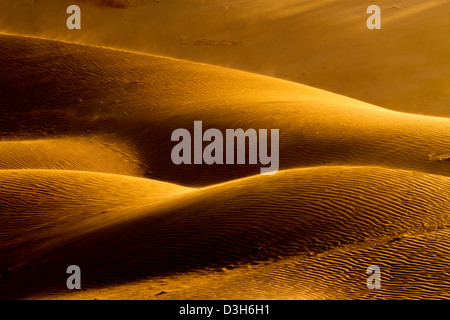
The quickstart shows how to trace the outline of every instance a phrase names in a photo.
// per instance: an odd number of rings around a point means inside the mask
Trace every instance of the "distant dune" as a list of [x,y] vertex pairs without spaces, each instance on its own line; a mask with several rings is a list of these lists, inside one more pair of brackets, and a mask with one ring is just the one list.
[[[381,262],[390,275],[403,265],[403,279],[422,277],[435,254],[446,255],[447,246],[426,247],[433,238],[448,242],[448,232],[441,233],[449,225],[450,178],[408,171],[369,167],[318,167],[283,171],[274,176],[256,176],[196,190],[188,189],[143,179],[91,173],[39,170],[0,171],[2,182],[2,206],[8,210],[2,213],[0,236],[1,270],[8,271],[2,278],[0,297],[24,298],[33,295],[65,292],[65,268],[72,263],[82,267],[84,288],[101,288],[152,278],[168,277],[167,282],[181,272],[191,272],[208,268],[214,273],[233,266],[241,268],[243,281],[246,281],[247,265],[282,273],[280,283],[291,281],[285,276],[292,272],[289,268],[299,268],[299,279],[306,279],[305,274],[319,280],[322,273],[330,273],[328,287],[334,272],[351,269],[351,273],[345,276],[352,288],[364,286],[365,272],[359,272],[360,284],[354,280],[358,272],[351,268],[356,259],[366,263]],[[325,298],[339,297],[339,293],[329,293],[324,279],[317,284],[311,279],[302,283],[302,290],[310,290]],[[396,286],[391,284],[378,295],[382,297],[421,296],[405,287],[399,294],[395,290]],[[445,275],[441,273],[426,279],[429,290],[439,290]],[[295,260],[283,271],[275,271],[282,262]],[[408,263],[415,263],[419,269],[408,269]],[[267,261],[277,262],[273,266],[263,267]],[[200,293],[185,293],[187,299]],[[357,297],[358,293],[350,291],[348,297]],[[253,298],[259,298],[257,286]],[[7,238],[15,241],[5,246]],[[274,287],[271,296],[278,296]],[[339,269],[331,268],[339,262]],[[238,292],[233,298],[242,298]],[[410,256],[406,262],[404,253]]]
[[[108,7],[88,4],[90,0],[81,1],[67,0],[2,0],[0,6],[3,16],[0,20],[0,31],[86,43],[168,56],[254,72],[302,83],[399,111],[441,116],[450,116],[449,108],[450,98],[450,39],[447,34],[450,29],[450,2],[446,0],[385,0],[380,2],[353,0],[340,1],[326,0],[287,0],[281,1],[259,0],[248,1],[234,0],[181,0],[161,1],[149,0],[141,5],[124,9],[110,7],[118,3],[126,5],[135,1],[101,0],[96,2],[108,3]],[[66,6],[78,3],[82,9],[82,29],[75,31],[66,29]],[[378,3],[382,12],[382,30],[368,30],[366,26],[367,6]]]

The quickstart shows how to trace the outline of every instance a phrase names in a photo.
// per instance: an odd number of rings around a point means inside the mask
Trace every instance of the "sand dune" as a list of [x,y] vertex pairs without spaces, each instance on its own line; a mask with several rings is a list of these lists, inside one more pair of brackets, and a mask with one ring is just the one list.
[[[446,1],[383,1],[383,29],[370,33],[365,27],[365,4],[358,1],[306,0],[267,4],[267,0],[247,1],[150,1],[82,0],[83,29],[70,32],[65,28],[65,7],[74,1],[6,1],[0,2],[0,11],[8,13],[0,21],[0,35],[0,298],[113,299],[401,299],[448,298],[450,163],[450,119],[397,112],[382,108],[448,116],[448,37],[444,37],[450,8]],[[280,129],[280,172],[273,176],[259,176],[261,165],[173,165],[171,133],[180,127],[193,131],[193,121],[202,120],[204,129]],[[365,268],[373,263],[382,267],[382,290],[367,291]],[[75,264],[81,267],[83,291],[68,292],[66,267]],[[327,90],[230,68],[247,70],[316,86]],[[188,59],[220,65],[228,68],[176,59]],[[77,44],[73,41],[117,48]],[[42,36],[70,41],[47,40]],[[34,20],[24,21],[33,12]],[[119,48],[151,53],[136,53]]]
[[[47,259],[46,254],[53,250],[64,250],[67,242],[99,229],[133,219],[140,213],[136,208],[145,205],[147,216],[155,208],[171,198],[190,191],[191,189],[151,180],[125,176],[98,173],[63,170],[0,170],[0,250],[2,258],[0,262],[2,291],[1,297],[13,297],[16,293],[5,291],[10,276],[32,267],[28,262],[35,261],[43,262]],[[51,271],[53,266],[47,265],[51,269],[39,270],[44,273]],[[20,278],[13,285],[24,284]],[[90,250],[90,244],[80,254]],[[26,285],[23,289],[28,290]]]
[[[132,4],[136,1],[121,1],[117,0],[91,1],[56,0],[50,1],[18,0],[5,0],[0,3],[0,11],[4,13],[0,23],[0,31],[24,34],[132,50],[202,62],[259,73],[295,81],[400,111],[443,116],[449,116],[448,105],[450,101],[450,60],[449,23],[450,3],[445,0],[385,0],[378,3],[382,11],[382,30],[370,30],[366,29],[366,9],[373,1],[349,0],[345,1],[327,0],[290,0],[277,2],[266,0],[242,1],[238,0],[194,1],[148,1],[125,9],[92,5],[88,2]],[[82,7],[82,30],[74,31],[66,29],[66,6],[77,3]]]
[[[362,246],[358,245],[337,248],[310,258],[292,257],[257,265],[251,265],[214,272],[203,272],[191,273],[170,277],[149,279],[122,285],[87,290],[80,292],[45,294],[37,297],[48,299],[225,299],[299,299],[425,299],[449,299],[449,235],[447,229],[423,234],[409,234],[394,241],[382,242]],[[366,290],[365,285],[367,280],[366,267],[372,264],[377,264],[383,269],[381,290]]]
[[136,176],[144,176],[145,172],[138,162],[139,158],[138,154],[128,149],[124,144],[117,146],[104,142],[99,138],[90,137],[90,139],[74,137],[71,138],[5,141],[0,142],[0,169],[59,169],[89,171]]
[[280,169],[304,166],[345,164],[360,165],[381,165],[448,175],[450,171],[445,155],[450,151],[450,120],[394,112],[348,98],[294,83],[242,72],[166,58],[101,48],[26,37],[1,35],[0,44],[4,49],[0,54],[0,67],[5,71],[0,76],[0,106],[4,109],[0,124],[9,137],[79,137],[96,135],[107,136],[102,142],[119,145],[124,143],[137,152],[140,164],[147,177],[190,186],[203,186],[259,173],[260,165],[229,166],[225,165],[172,165],[170,154],[175,143],[171,143],[171,133],[178,128],[185,128],[192,131],[194,120],[202,120],[204,128],[217,128],[223,131],[229,128],[280,129]]
[[[315,273],[312,279],[302,282],[323,297],[334,297],[326,291],[328,281],[322,280],[313,288],[314,280],[321,277],[320,269],[340,263],[342,269],[349,268],[353,272],[344,278],[366,275],[351,269],[351,265],[383,257],[383,266],[403,267],[404,277],[427,277],[429,291],[440,290],[441,277],[426,268],[431,262],[431,256],[421,263],[419,257],[412,259],[421,271],[419,275],[409,268],[404,256],[416,242],[415,254],[421,257],[431,254],[446,254],[445,246],[427,247],[435,233],[447,240],[447,233],[438,233],[449,224],[448,206],[450,178],[408,171],[369,167],[318,167],[283,171],[274,176],[255,176],[197,190],[187,189],[143,179],[90,173],[40,170],[1,171],[3,196],[2,207],[9,209],[0,216],[8,223],[1,225],[0,236],[5,239],[11,238],[11,233],[22,235],[12,245],[0,248],[2,270],[9,270],[2,280],[0,296],[18,298],[51,293],[65,293],[65,267],[75,263],[83,269],[83,288],[101,288],[150,278],[157,282],[179,273],[206,269],[219,271],[232,266],[263,265],[266,261],[295,260],[284,272],[293,273],[290,268],[299,267],[302,271],[301,280]],[[350,281],[352,290],[365,290],[365,282]],[[279,286],[290,279],[282,274]],[[281,273],[275,264],[268,269]],[[358,292],[349,292],[349,297],[358,297]],[[27,252],[18,259],[17,250]],[[272,289],[272,297],[276,296],[277,288]],[[402,243],[391,249],[391,243]],[[108,211],[99,218],[100,210]],[[41,205],[37,207],[34,199],[38,199]],[[397,278],[391,285],[396,288]],[[41,239],[44,233],[49,239]],[[405,288],[404,295],[411,293]],[[387,290],[386,297],[393,293]]]
[[32,253],[35,247],[44,246],[43,241],[49,239],[56,243],[56,238],[63,238],[75,232],[77,234],[98,228],[97,224],[104,225],[119,221],[124,218],[128,219],[131,217],[125,213],[127,208],[145,204],[151,207],[176,195],[189,191],[190,189],[162,182],[132,177],[90,172],[80,172],[65,170],[0,170],[0,177],[2,185],[0,190],[1,202],[0,250],[4,250],[2,256],[4,262],[8,261],[8,253],[17,258],[23,258],[15,251],[19,247],[27,248],[25,252]]

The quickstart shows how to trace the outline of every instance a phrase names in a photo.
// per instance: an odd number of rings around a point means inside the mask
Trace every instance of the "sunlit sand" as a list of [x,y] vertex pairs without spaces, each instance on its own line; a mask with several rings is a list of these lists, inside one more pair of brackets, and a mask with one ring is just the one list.
[[[83,29],[67,33],[64,11],[70,1],[7,1],[0,2],[0,11],[7,13],[0,26],[0,299],[417,299],[450,298],[449,256],[450,156],[449,69],[450,45],[448,35],[450,6],[447,1],[383,1],[383,29],[369,32],[364,23],[366,3],[358,1],[243,1],[83,1]],[[270,176],[260,175],[261,164],[173,164],[171,133],[180,128],[192,129],[196,120],[205,128],[279,129],[279,172]],[[82,269],[82,291],[66,289],[66,267],[75,264]],[[368,290],[366,268],[375,263],[384,271],[381,290]],[[24,21],[35,10],[36,20]]]

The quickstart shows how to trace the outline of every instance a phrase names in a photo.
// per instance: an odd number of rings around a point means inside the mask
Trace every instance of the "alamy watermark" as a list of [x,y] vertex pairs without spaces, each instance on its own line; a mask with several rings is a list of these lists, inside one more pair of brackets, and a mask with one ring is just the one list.
[[367,28],[371,30],[376,29],[381,29],[381,10],[379,6],[375,5],[371,5],[367,8],[366,13],[372,15],[367,19],[366,24]]
[[71,265],[67,268],[66,272],[67,274],[71,274],[68,278],[66,282],[66,285],[68,289],[73,290],[75,289],[80,290],[81,288],[81,270],[79,266],[75,265]]
[[[67,7],[66,13],[71,14],[66,21],[66,25],[69,30],[81,29],[81,8],[77,5],[71,5]],[[375,5],[371,5],[366,9],[366,13],[371,15],[366,21],[367,28],[371,30],[376,29],[381,29],[381,10],[379,6]]]
[[66,13],[71,15],[67,18],[66,23],[67,28],[70,30],[77,29],[81,29],[81,10],[79,6],[75,5],[69,5],[71,6],[67,7]]
[[[211,165],[215,164],[219,165],[224,164],[258,164],[265,165],[260,170],[261,174],[267,175],[277,173],[279,166],[279,129],[270,129],[270,156],[268,153],[268,129],[256,129],[226,129],[224,138],[223,132],[218,129],[213,128],[207,129],[203,134],[203,126],[202,121],[194,121],[193,139],[191,133],[187,129],[181,128],[174,130],[171,136],[171,140],[180,142],[174,146],[171,153],[172,162],[177,165],[186,164],[204,164]],[[210,142],[204,149],[203,142]],[[246,152],[246,146],[248,146],[248,152]]]
[[370,275],[366,282],[367,288],[371,290],[374,289],[381,289],[381,271],[379,266],[375,265],[371,265],[367,268],[366,273]]

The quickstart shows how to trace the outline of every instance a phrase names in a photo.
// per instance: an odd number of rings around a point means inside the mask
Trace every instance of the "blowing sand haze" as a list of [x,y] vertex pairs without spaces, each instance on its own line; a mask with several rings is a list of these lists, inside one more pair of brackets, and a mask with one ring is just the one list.
[[[53,1],[5,0],[0,5],[0,206],[0,299],[449,299],[450,232],[450,148],[449,5],[447,1],[330,1],[292,0],[275,3],[266,0],[250,1]],[[80,28],[67,28],[67,6],[76,4],[81,10]],[[82,276],[76,287],[67,284],[78,275],[66,272],[69,266],[78,266]],[[381,21],[368,22],[373,4],[379,6]],[[380,269],[379,287],[369,286],[374,276],[372,266]]]

